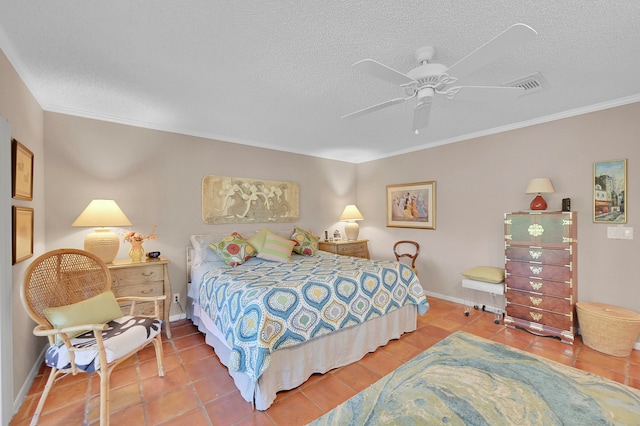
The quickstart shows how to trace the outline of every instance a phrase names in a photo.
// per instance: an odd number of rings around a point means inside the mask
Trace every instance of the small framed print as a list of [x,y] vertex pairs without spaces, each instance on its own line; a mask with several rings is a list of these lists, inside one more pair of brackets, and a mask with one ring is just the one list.
[[610,223],[623,224],[627,222],[627,160],[625,159],[618,160],[595,162],[594,165],[593,219],[594,223]]
[[34,212],[33,208],[13,206],[13,250],[12,263],[15,264],[27,259],[33,256],[34,234]]
[[436,199],[435,193],[436,189],[436,181],[394,185],[387,185],[387,227],[397,227],[431,229],[435,229]]
[[16,199],[32,201],[33,197],[33,164],[34,154],[17,140],[12,139],[12,197]]

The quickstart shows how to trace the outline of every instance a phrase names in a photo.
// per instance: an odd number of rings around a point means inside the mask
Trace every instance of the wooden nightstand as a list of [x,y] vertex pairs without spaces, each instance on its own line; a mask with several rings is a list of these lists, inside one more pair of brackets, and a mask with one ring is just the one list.
[[357,240],[353,241],[345,241],[329,242],[319,241],[319,249],[323,251],[329,252],[341,255],[350,256],[368,259],[370,258],[368,247],[368,240]]
[[[164,324],[167,337],[171,338],[169,318],[169,313],[172,297],[168,268],[169,260],[162,256],[154,260],[133,261],[129,259],[117,259],[107,265],[112,275],[112,290],[116,297],[129,296],[153,296],[166,295],[167,299],[161,303],[161,314]],[[146,315],[153,315],[154,309],[153,301],[135,304],[139,313]],[[124,313],[128,313],[130,303],[121,304]]]

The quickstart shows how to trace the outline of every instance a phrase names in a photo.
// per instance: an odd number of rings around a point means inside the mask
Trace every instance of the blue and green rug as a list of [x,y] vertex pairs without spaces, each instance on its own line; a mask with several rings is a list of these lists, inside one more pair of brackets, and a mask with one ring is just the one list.
[[434,424],[461,425],[640,425],[640,391],[613,381],[463,332],[457,332],[422,353],[312,423],[312,425],[430,425]]

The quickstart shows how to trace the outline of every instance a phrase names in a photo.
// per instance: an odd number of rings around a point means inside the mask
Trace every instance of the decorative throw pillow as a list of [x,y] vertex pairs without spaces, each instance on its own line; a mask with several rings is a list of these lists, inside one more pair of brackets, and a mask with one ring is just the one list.
[[247,239],[247,242],[253,246],[257,252],[261,251],[264,245],[267,234],[271,232],[266,226],[259,231],[251,237]]
[[292,250],[295,244],[295,242],[275,234],[269,232],[266,237],[262,250],[258,253],[257,257],[262,259],[281,262],[289,262],[291,257]]
[[[44,308],[44,315],[55,328],[59,329],[79,325],[106,323],[123,316],[121,309],[112,291],[107,291],[90,298],[73,304],[56,307]],[[76,332],[68,334],[69,338],[75,337],[87,331],[81,330]],[[56,344],[62,344],[63,342],[60,336],[56,336]]]
[[319,238],[308,231],[305,230],[296,226],[292,235],[290,239],[295,242],[295,247],[294,245],[293,251],[299,254],[310,256],[315,255],[318,249],[318,244]]
[[231,266],[239,266],[256,255],[254,247],[250,244],[238,233],[235,232],[224,238],[217,243],[213,243],[208,246],[227,264]]
[[462,274],[465,277],[473,280],[486,282],[493,283],[500,283],[504,281],[505,272],[503,268],[492,267],[488,266],[479,266],[465,270]]

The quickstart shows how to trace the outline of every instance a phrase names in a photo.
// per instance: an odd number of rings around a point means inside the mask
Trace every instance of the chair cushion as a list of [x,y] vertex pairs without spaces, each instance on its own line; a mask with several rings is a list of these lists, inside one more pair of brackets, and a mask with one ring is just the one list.
[[[82,301],[73,304],[56,307],[50,307],[43,310],[46,317],[54,327],[59,329],[72,326],[87,324],[99,324],[106,323],[122,316],[122,311],[112,291],[107,291],[98,295]],[[74,333],[69,333],[70,338],[80,335],[84,331],[79,331]],[[56,343],[61,345],[62,341],[60,336],[56,336]]]
[[465,270],[462,274],[465,277],[473,280],[486,282],[493,283],[500,283],[504,281],[505,272],[503,268],[500,268],[488,266],[479,266]]
[[[161,321],[157,319],[131,316],[124,316],[108,322],[108,328],[102,332],[107,362],[110,363],[126,355],[149,342],[161,332]],[[71,367],[69,349],[63,344],[50,347],[46,350],[45,361],[48,366],[64,370]],[[75,351],[75,361],[78,368],[83,371],[90,373],[101,369],[99,351],[91,349],[91,350]],[[70,340],[74,347],[83,348],[97,344],[93,331],[89,331]]]

